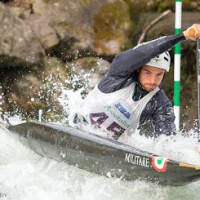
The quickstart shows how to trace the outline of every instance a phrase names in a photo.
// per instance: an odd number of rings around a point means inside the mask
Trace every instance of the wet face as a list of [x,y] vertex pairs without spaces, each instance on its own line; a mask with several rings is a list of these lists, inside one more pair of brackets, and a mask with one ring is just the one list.
[[164,76],[166,70],[158,68],[145,65],[139,71],[138,69],[139,75],[139,80],[141,85],[145,90],[149,92],[155,89],[155,88],[159,86]]

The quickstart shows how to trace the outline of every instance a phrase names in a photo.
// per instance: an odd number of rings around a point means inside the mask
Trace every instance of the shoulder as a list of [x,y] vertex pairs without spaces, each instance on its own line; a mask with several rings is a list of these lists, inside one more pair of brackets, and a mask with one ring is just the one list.
[[170,101],[170,100],[166,94],[163,89],[161,89],[155,94],[156,98],[160,99],[164,101]]
[[172,107],[172,103],[171,101],[162,89],[160,90],[156,93],[152,99],[154,101],[156,101],[157,107],[163,107],[168,106]]
[[129,86],[132,83],[136,81],[137,77],[137,73],[134,73],[128,76],[123,76],[117,75],[114,77],[107,73],[107,74],[103,76],[98,85],[98,89],[102,92],[105,93],[111,93]]

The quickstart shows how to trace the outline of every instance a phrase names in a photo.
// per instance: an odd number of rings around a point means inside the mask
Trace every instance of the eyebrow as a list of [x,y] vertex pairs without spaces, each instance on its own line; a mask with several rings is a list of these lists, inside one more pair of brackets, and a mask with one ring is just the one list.
[[152,72],[146,69],[143,69],[143,71],[152,73]]
[[[146,69],[143,69],[143,71],[147,72],[152,73],[152,72]],[[161,72],[155,75],[161,75],[165,73],[163,72]]]

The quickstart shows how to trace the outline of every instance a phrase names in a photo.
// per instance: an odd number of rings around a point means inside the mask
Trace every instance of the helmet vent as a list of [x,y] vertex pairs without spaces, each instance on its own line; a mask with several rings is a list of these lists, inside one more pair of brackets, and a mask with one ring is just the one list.
[[165,57],[163,58],[167,61],[169,61],[169,59]]

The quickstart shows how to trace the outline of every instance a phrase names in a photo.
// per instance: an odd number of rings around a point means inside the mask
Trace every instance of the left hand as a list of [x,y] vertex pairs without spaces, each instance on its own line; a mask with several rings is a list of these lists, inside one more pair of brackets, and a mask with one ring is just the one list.
[[184,31],[183,32],[184,35],[187,40],[189,39],[195,41],[198,39],[200,39],[200,24],[193,24],[192,26],[188,28]]

